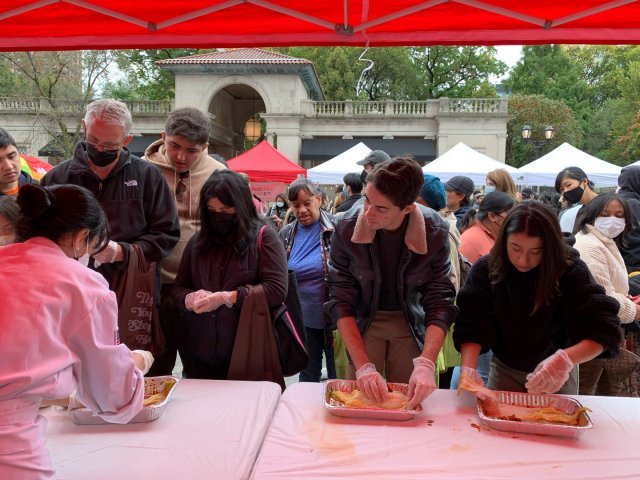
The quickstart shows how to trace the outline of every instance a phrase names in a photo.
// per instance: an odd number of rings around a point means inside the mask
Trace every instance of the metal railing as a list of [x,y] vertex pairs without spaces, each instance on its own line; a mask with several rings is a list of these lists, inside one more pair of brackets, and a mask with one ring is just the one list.
[[[82,114],[88,101],[80,100],[54,100],[54,107],[47,99],[40,97],[0,97],[0,111],[5,112],[19,112],[32,113],[52,111],[56,111],[69,114]],[[128,107],[132,115],[167,115],[174,109],[174,102],[171,100],[128,100],[124,102]]]

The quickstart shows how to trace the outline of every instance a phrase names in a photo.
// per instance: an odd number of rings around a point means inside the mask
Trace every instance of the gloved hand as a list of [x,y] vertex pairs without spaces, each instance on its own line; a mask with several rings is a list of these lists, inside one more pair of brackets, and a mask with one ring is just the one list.
[[132,353],[134,358],[134,362],[137,368],[139,368],[143,374],[147,374],[152,365],[154,361],[154,357],[149,351],[139,350],[133,350]]
[[414,410],[421,402],[434,392],[436,388],[435,381],[435,366],[432,361],[421,356],[413,359],[414,368],[409,380],[408,394],[409,400],[407,404],[407,410]]
[[122,248],[119,244],[115,242],[110,240],[104,249],[100,252],[94,255],[93,254],[94,261],[94,265],[97,267],[102,264],[111,263],[115,262]]
[[213,293],[208,291],[201,289],[200,290],[190,293],[185,296],[185,307],[189,310],[193,311],[195,307],[195,301],[203,298],[208,296]]
[[[479,399],[482,400],[486,400],[487,396],[485,392],[488,390],[484,385],[484,383],[477,370],[469,367],[461,366],[460,369],[460,374],[458,382],[458,390],[463,389],[469,391]],[[474,388],[475,385],[479,388]]]
[[374,364],[370,363],[366,363],[356,371],[356,376],[358,387],[370,399],[381,404],[385,399],[388,392],[388,388],[386,383],[381,374],[377,372]]
[[219,291],[217,292],[208,294],[208,295],[195,300],[193,311],[196,313],[201,313],[213,311],[225,304],[228,308],[232,306],[231,299],[231,292],[223,291]]
[[525,385],[529,393],[537,394],[544,393],[555,393],[562,387],[567,380],[574,365],[565,350],[559,349],[553,354],[538,364],[534,371],[526,376],[527,381]]

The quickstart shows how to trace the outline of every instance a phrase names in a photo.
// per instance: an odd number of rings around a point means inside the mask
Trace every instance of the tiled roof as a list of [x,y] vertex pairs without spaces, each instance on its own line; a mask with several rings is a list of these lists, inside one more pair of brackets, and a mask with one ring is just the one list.
[[228,49],[210,53],[201,54],[158,61],[156,63],[160,65],[199,64],[312,64],[309,60],[292,57],[274,52],[256,48],[240,48],[238,49]]

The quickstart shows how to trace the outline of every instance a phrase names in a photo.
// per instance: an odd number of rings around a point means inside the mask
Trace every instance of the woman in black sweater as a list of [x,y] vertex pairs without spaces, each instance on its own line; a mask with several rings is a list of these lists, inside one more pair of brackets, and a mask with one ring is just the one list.
[[477,260],[456,299],[459,310],[454,332],[454,342],[461,354],[461,375],[472,381],[477,381],[476,364],[478,354],[492,349],[494,353],[488,384],[491,389],[537,393],[578,393],[577,365],[600,355],[617,355],[620,342],[619,321],[617,317],[619,306],[592,278],[586,265],[575,250],[564,242],[557,219],[549,207],[536,201],[519,204],[506,218],[490,254]]

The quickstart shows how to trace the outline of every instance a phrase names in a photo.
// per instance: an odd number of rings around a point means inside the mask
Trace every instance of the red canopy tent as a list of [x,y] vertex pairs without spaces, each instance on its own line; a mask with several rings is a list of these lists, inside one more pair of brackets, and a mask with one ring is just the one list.
[[212,47],[298,45],[445,45],[481,45],[565,43],[600,43],[607,44],[640,43],[640,2],[633,0],[588,0],[574,1],[540,0],[533,2],[505,0],[328,0],[317,2],[302,0],[131,0],[4,0],[0,5],[0,50],[42,50],[179,47]]
[[232,159],[227,162],[228,167],[232,170],[248,174],[251,182],[278,182],[291,183],[300,175],[306,176],[306,170],[288,159],[266,141],[262,141],[251,149]]

